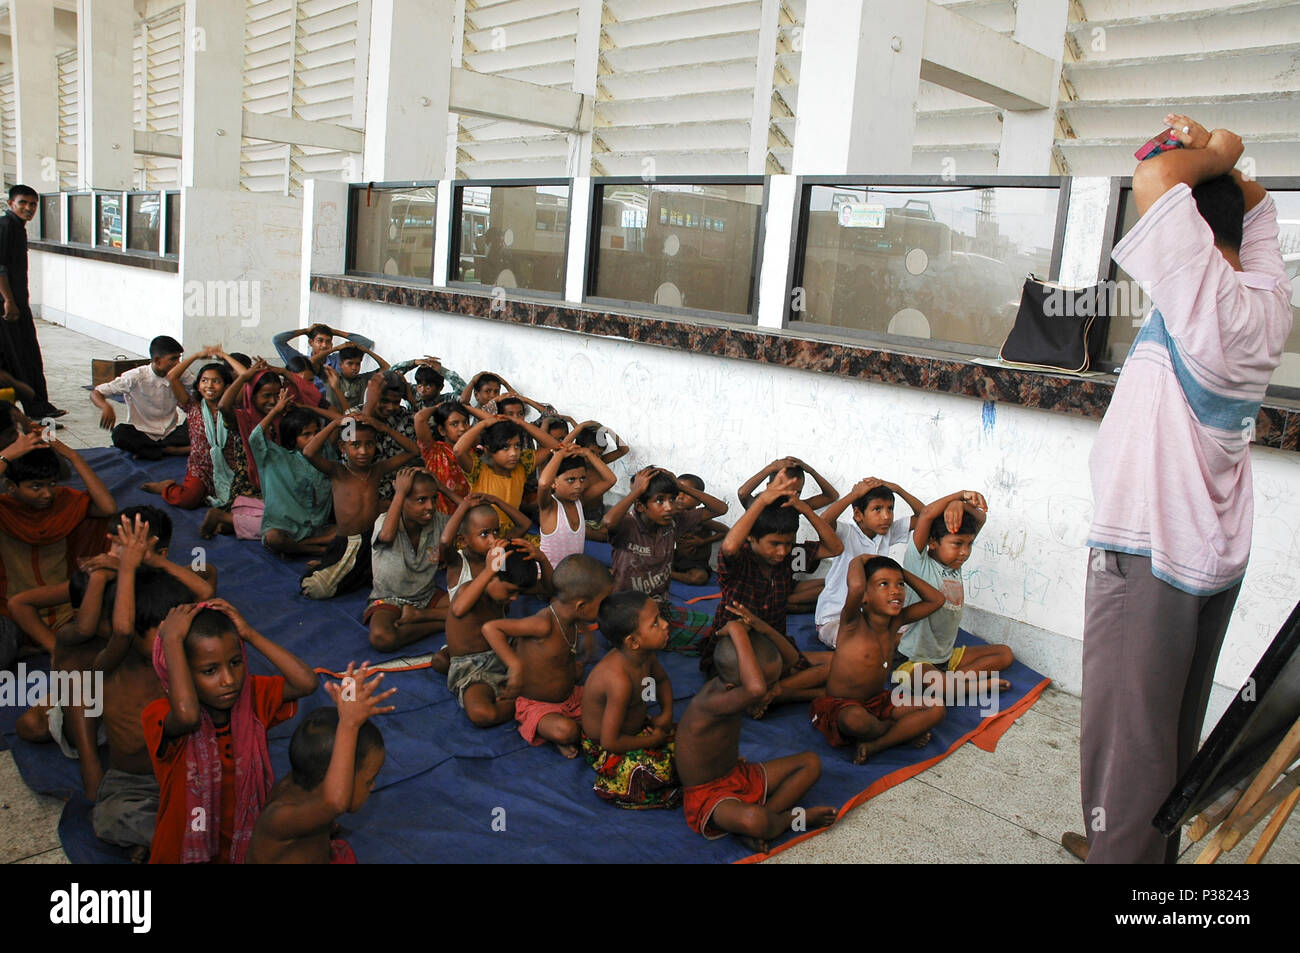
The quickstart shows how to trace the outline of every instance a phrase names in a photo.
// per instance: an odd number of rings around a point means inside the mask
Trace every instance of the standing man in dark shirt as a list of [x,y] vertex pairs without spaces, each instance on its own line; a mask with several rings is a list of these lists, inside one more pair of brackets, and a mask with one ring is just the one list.
[[38,193],[30,187],[19,184],[10,189],[7,209],[0,218],[0,295],[3,299],[3,320],[0,324],[0,367],[32,388],[35,397],[30,401],[24,401],[24,408],[28,416],[36,419],[62,416],[67,412],[56,408],[49,402],[40,349],[29,301],[26,223],[32,220],[38,207]]

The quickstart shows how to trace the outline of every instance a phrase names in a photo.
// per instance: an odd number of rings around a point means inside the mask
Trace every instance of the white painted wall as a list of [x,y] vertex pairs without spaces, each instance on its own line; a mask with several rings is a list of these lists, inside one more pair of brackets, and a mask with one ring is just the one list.
[[29,274],[33,311],[37,316],[134,352],[147,353],[148,343],[155,336],[168,334],[184,342],[179,274],[152,270],[40,251],[32,248],[29,252]]
[[299,197],[216,189],[186,188],[182,193],[180,277],[185,336],[182,341],[190,346],[222,342],[226,347],[253,355],[268,354],[271,335],[298,326],[303,259],[303,200]]
[[[1093,513],[1088,460],[1099,422],[1011,405],[987,405],[972,399],[637,344],[313,294],[312,309],[337,310],[339,326],[372,336],[379,352],[392,361],[430,352],[467,377],[484,368],[500,371],[529,396],[554,403],[578,419],[597,418],[623,436],[633,449],[615,468],[622,479],[649,463],[701,474],[713,492],[737,507],[734,490],[743,479],[778,455],[794,454],[814,465],[842,491],[864,475],[893,479],[924,500],[965,487],[983,491],[990,504],[989,521],[966,568],[967,625],[977,633],[1008,641],[1021,657],[1070,691],[1079,692],[1086,534]],[[1300,588],[1300,504],[1292,489],[1300,484],[1300,454],[1254,449],[1256,512],[1253,558],[1215,677],[1220,686],[1207,721],[1212,727],[1229,693],[1239,687],[1288,613]]]

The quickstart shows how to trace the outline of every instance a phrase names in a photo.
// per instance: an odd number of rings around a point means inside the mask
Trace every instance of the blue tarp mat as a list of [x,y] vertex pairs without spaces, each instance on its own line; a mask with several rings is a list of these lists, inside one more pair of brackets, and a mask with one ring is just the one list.
[[[385,737],[388,758],[364,809],[341,820],[360,862],[733,862],[751,853],[735,838],[707,841],[687,827],[680,811],[624,811],[600,801],[591,791],[590,770],[581,759],[567,760],[549,746],[529,748],[512,723],[485,730],[472,727],[439,675],[427,669],[391,674],[386,685],[398,687],[395,712],[375,720]],[[203,512],[166,508],[176,524],[170,554],[174,560],[188,562],[196,545],[205,547],[208,562],[219,569],[219,594],[233,602],[258,629],[314,666],[340,671],[350,660],[379,659],[360,620],[366,592],[314,603],[297,594],[302,561],[285,561],[256,544],[223,537],[207,542],[196,534]],[[812,749],[822,757],[823,774],[806,799],[807,804],[847,805],[916,773],[978,731],[981,739],[994,739],[1046,685],[1044,677],[1018,663],[1006,673],[1014,688],[1000,697],[1002,716],[982,721],[975,707],[951,708],[926,749],[890,749],[862,767],[851,764],[851,749],[831,749],[810,723],[806,705],[775,707],[762,721],[746,723],[740,750],[749,760],[763,760]],[[15,708],[0,709],[0,747],[11,746],[23,779],[35,791],[68,799],[58,830],[64,849],[74,863],[122,863],[126,854],[95,839],[75,760],[65,759],[54,745],[33,745],[14,738]],[[119,506],[161,501],[137,488],[141,481],[182,477],[184,458],[142,464],[113,449],[94,449],[83,454],[112,491]],[[697,659],[664,653],[660,657],[671,678],[678,716],[702,682]],[[270,731],[270,749],[278,778],[288,770],[287,749],[297,718]],[[810,614],[790,617],[790,632],[806,650],[818,650]],[[718,591],[713,580],[704,588],[673,586],[673,599],[679,602]],[[409,647],[404,655],[435,651],[444,641],[436,636]],[[300,702],[300,715],[330,700],[323,690]],[[609,546],[590,542],[588,552],[608,562]],[[250,652],[253,672],[273,672],[262,657]],[[693,607],[712,614],[718,600],[704,600]],[[963,631],[962,644],[980,641]],[[27,659],[29,669],[49,660]]]

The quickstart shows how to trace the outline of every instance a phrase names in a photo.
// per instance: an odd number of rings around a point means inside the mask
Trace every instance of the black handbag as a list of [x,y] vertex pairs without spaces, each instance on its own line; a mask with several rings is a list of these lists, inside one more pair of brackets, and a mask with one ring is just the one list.
[[1081,373],[1098,367],[1103,357],[1109,325],[1110,300],[1108,282],[1084,288],[1069,288],[1056,283],[1039,281],[1031,273],[1025,280],[1016,319],[1000,351],[1000,358],[1003,362],[1036,368]]

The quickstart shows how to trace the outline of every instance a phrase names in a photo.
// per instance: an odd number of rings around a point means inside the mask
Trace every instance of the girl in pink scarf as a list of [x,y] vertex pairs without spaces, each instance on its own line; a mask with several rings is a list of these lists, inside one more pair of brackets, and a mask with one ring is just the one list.
[[[242,863],[255,823],[274,781],[267,743],[267,729],[296,715],[296,700],[315,691],[318,678],[308,665],[252,628],[228,601],[217,599],[173,609],[160,627],[153,648],[154,667],[168,696],[147,705],[141,717],[160,788],[160,807],[150,857],[150,863]],[[283,676],[256,676],[247,674],[243,641],[255,647]]]

